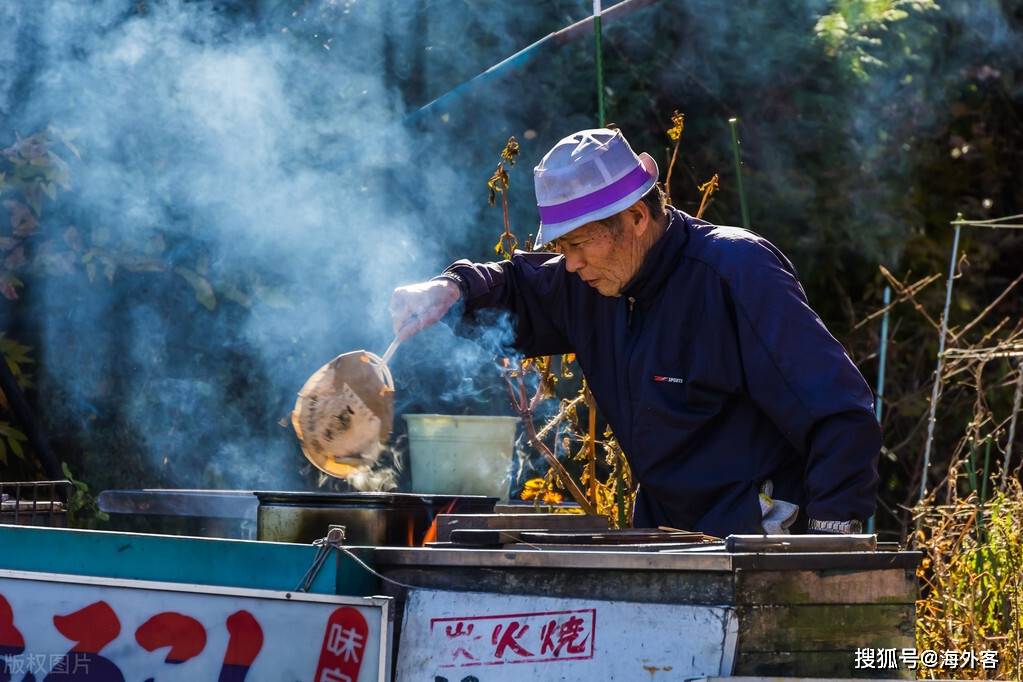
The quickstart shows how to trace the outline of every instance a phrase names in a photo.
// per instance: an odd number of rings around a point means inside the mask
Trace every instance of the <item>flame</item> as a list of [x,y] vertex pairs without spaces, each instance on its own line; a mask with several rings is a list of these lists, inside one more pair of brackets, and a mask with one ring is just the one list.
[[[458,500],[451,500],[448,504],[443,507],[433,519],[433,520],[423,537],[422,546],[426,546],[430,542],[435,542],[437,538],[437,531],[438,519],[441,514],[448,514],[452,512]],[[410,536],[409,546],[415,546]]]

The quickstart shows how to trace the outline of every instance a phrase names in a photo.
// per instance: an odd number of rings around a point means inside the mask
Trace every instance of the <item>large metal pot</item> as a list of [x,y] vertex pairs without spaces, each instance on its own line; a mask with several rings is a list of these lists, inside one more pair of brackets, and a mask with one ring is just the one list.
[[333,524],[346,526],[346,543],[356,545],[392,546],[407,547],[421,545],[425,534],[438,513],[492,513],[497,497],[458,495],[425,495],[410,493],[358,493],[260,492],[254,492],[259,501],[257,516],[257,539],[267,541],[309,543],[326,535],[329,526]]

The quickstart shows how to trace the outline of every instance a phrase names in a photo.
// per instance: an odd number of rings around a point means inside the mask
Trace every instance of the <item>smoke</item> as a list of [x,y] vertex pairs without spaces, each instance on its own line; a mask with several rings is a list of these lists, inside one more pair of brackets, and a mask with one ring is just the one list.
[[[295,436],[280,425],[305,378],[337,353],[364,347],[380,353],[391,338],[387,304],[393,286],[431,277],[450,259],[443,248],[464,242],[476,225],[485,175],[470,176],[464,143],[449,129],[433,133],[400,125],[409,110],[395,76],[409,40],[422,40],[401,2],[266,3],[261,13],[241,3],[22,1],[0,7],[0,101],[6,135],[56,127],[82,154],[72,165],[72,186],[45,217],[58,247],[74,252],[79,276],[41,276],[23,293],[40,338],[41,394],[62,397],[50,430],[77,438],[105,470],[92,473],[103,483],[285,488],[302,484]],[[442,327],[407,343],[396,360],[400,405],[436,410],[499,409],[499,402],[479,398],[500,382],[493,365],[507,322],[473,343],[457,339]],[[494,137],[511,134],[495,111],[486,122]],[[129,467],[99,453],[137,450]],[[512,39],[496,23],[487,29],[504,36],[493,52],[511,51]],[[487,66],[461,62],[463,73]]]
[[[82,452],[98,485],[205,485],[284,488],[303,485],[299,450],[291,430],[280,426],[305,378],[338,353],[363,348],[381,353],[391,339],[387,305],[393,286],[427,279],[456,257],[488,260],[501,228],[501,210],[485,208],[486,182],[509,135],[522,143],[521,163],[511,171],[512,228],[522,243],[536,228],[530,168],[559,137],[594,124],[592,40],[552,47],[522,70],[469,91],[457,104],[407,126],[410,112],[542,36],[583,17],[589,8],[568,0],[496,4],[431,1],[423,12],[403,0],[242,1],[14,0],[0,4],[0,127],[4,142],[55,125],[82,154],[71,162],[71,188],[46,205],[45,242],[74,259],[75,275],[44,273],[27,281],[19,316],[37,340],[38,392],[55,438]],[[862,81],[848,76],[840,59],[822,60],[813,25],[829,3],[664,2],[607,29],[605,71],[608,118],[622,127],[636,149],[651,151],[664,166],[664,127],[673,108],[688,112],[676,204],[694,210],[695,184],[720,171],[724,187],[707,216],[720,223],[738,222],[726,119],[739,115],[754,228],[776,241],[806,271],[823,244],[839,243],[869,265],[894,261],[919,215],[905,200],[914,170],[904,153],[936,127],[953,87],[979,75],[964,68],[991,55],[989,74],[1019,65],[1019,33],[996,2],[952,3],[941,14],[915,13],[883,36],[887,64]],[[391,364],[398,386],[396,413],[441,411],[509,414],[496,362],[509,353],[511,322],[505,319],[470,341],[441,324],[404,344]],[[966,56],[940,70],[932,64],[944,34],[956,34]],[[822,168],[821,159],[838,157],[843,165]]]

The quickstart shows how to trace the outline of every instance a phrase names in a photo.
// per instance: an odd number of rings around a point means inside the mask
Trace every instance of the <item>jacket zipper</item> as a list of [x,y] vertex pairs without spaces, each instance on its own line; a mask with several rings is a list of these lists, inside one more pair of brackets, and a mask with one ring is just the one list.
[[626,404],[628,412],[629,434],[629,439],[632,440],[632,435],[635,430],[635,420],[636,414],[633,406],[632,363],[632,359],[633,353],[637,344],[637,335],[632,328],[633,320],[633,312],[636,301],[635,297],[628,297],[628,304],[626,318],[627,325],[626,346],[625,378],[626,394]]

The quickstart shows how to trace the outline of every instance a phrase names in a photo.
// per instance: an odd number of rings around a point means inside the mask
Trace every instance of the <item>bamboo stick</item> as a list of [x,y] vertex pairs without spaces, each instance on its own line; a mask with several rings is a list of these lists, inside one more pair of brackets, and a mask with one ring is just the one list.
[[1021,358],[1018,367],[1018,374],[1008,434],[1008,441],[1006,445],[1005,457],[1002,474],[1001,490],[1005,492],[1010,475],[1009,470],[1016,432],[1017,419],[1021,408],[1021,402],[1023,402],[1023,358]]
[[740,143],[737,130],[738,119],[734,117],[728,120],[731,131],[731,137],[735,164],[737,189],[739,194],[743,228],[750,229],[750,222],[747,203],[743,184],[742,167],[740,151]]
[[[933,441],[937,406],[940,395],[942,379],[941,375],[944,357],[944,352],[948,331],[949,316],[961,230],[961,225],[954,223],[955,228],[946,289],[946,295],[939,337],[939,344],[927,426],[927,434],[922,467],[920,489],[920,501],[924,499],[926,492],[927,478]],[[962,214],[958,214],[957,220],[962,220]]]

